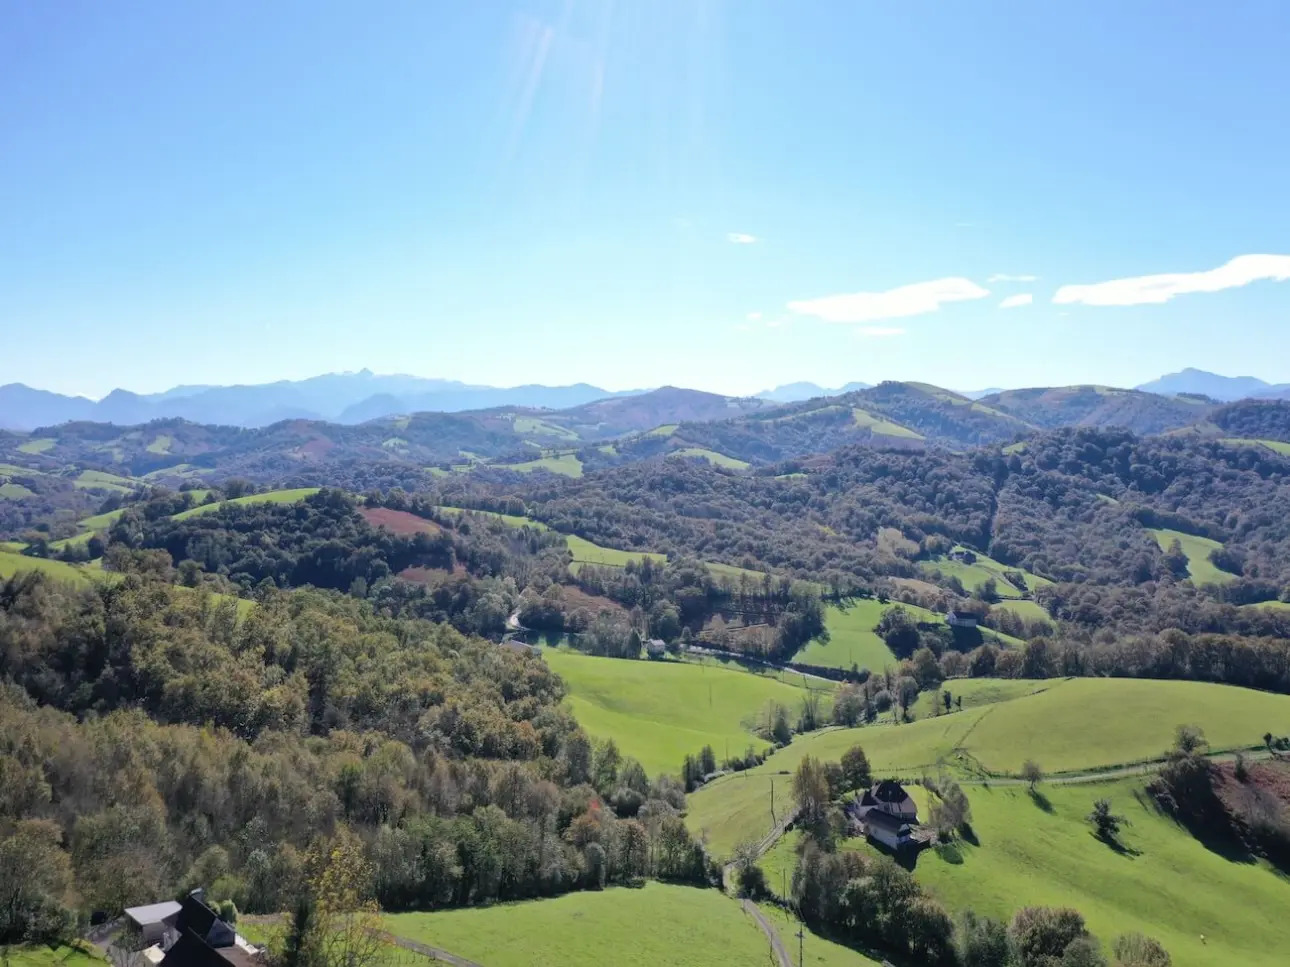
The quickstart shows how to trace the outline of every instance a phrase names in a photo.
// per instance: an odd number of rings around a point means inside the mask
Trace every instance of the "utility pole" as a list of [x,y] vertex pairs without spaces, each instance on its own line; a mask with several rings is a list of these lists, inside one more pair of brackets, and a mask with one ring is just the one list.
[[804,932],[802,924],[799,921],[799,928],[797,934],[799,941],[799,967],[804,967]]

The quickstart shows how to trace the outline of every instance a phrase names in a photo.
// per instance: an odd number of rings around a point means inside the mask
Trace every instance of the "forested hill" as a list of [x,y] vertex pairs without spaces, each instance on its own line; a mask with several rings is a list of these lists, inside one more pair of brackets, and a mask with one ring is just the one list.
[[982,404],[1011,415],[1037,427],[1050,428],[1075,425],[1121,427],[1139,434],[1156,434],[1192,424],[1203,419],[1214,407],[1204,397],[1186,396],[1164,396],[1147,392],[1086,385],[1063,387],[1010,390],[982,398]]

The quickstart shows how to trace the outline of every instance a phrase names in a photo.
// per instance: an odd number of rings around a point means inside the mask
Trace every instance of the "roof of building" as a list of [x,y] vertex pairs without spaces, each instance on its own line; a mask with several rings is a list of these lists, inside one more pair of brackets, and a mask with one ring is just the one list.
[[980,615],[970,611],[953,609],[948,612],[947,619],[956,620],[964,620],[979,621]]
[[124,910],[125,915],[139,925],[154,924],[162,922],[178,914],[181,910],[181,903],[174,901],[164,901],[151,904],[128,908]]
[[864,815],[864,821],[867,825],[879,827],[894,832],[908,832],[911,826],[906,820],[877,809],[871,809]]

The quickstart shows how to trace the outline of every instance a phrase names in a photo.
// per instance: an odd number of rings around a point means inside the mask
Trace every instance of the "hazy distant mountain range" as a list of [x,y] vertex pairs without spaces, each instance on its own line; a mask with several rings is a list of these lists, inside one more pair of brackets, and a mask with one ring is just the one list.
[[1204,395],[1216,400],[1227,402],[1245,398],[1290,398],[1290,384],[1270,384],[1263,380],[1251,376],[1229,377],[1193,368],[1186,368],[1180,372],[1166,375],[1135,388],[1149,392],[1168,395],[1184,393]]
[[860,382],[850,382],[839,388],[831,389],[822,387],[812,382],[795,382],[775,387],[757,394],[759,398],[780,403],[800,402],[819,397],[840,395],[851,392],[871,388],[872,384]]
[[180,386],[157,394],[138,394],[119,388],[98,401],[39,390],[17,383],[0,386],[0,428],[23,430],[80,420],[131,426],[157,419],[180,418],[203,424],[261,427],[289,419],[323,420],[350,425],[391,415],[425,411],[456,412],[503,406],[520,406],[559,409],[637,392],[617,393],[586,384],[554,387],[535,385],[501,388],[401,375],[377,375],[364,370],[354,373],[327,374],[303,380],[239,386]]
[[[647,390],[611,391],[585,383],[563,386],[527,385],[503,388],[403,375],[379,375],[367,371],[327,374],[303,380],[232,386],[187,385],[152,394],[138,394],[118,388],[99,401],[40,390],[18,383],[0,386],[0,428],[23,431],[83,420],[125,426],[176,418],[202,424],[256,428],[287,420],[303,419],[354,425],[391,416],[420,412],[454,413],[509,407],[562,410],[601,400],[642,395]],[[1142,385],[1136,389],[1157,395],[1198,394],[1224,403],[1245,398],[1290,399],[1290,384],[1271,384],[1253,377],[1229,377],[1189,368]],[[873,389],[873,385],[857,381],[831,389],[811,382],[793,382],[758,393],[757,398],[778,404],[790,404]],[[997,396],[1005,391],[993,388],[959,394],[971,400]]]

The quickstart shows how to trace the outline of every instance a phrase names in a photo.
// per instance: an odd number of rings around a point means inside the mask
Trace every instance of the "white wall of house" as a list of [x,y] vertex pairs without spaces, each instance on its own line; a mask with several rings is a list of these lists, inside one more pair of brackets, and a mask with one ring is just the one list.
[[886,845],[894,850],[899,846],[898,833],[876,825],[867,825],[867,830],[870,837]]

